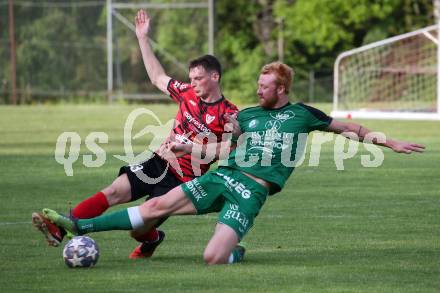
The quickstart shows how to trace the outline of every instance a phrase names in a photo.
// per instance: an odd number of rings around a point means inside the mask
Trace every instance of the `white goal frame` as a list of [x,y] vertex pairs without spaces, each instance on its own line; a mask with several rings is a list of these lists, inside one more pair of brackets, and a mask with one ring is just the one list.
[[[135,3],[113,2],[113,0],[106,0],[107,14],[107,34],[106,38],[107,42],[107,92],[108,102],[111,103],[116,97],[120,97],[120,95],[115,95],[114,91],[113,64],[113,16],[135,33],[135,27],[133,23],[116,11],[119,9],[169,9],[207,9],[208,13],[208,54],[214,55],[214,0],[200,0],[196,2],[153,3],[149,2],[143,3]],[[158,50],[180,69],[186,71],[187,67],[179,61],[153,40],[150,37],[150,43],[154,49]],[[156,94],[130,94],[124,93],[123,95],[125,98],[142,100],[157,99],[158,95]]]
[[[400,35],[376,42],[351,50],[341,53],[337,58],[334,65],[334,85],[333,110],[330,115],[335,118],[362,119],[381,119],[404,120],[440,120],[440,72],[439,68],[440,64],[440,48],[438,39],[428,31],[436,30],[439,33],[439,25],[433,25],[411,32]],[[367,110],[355,109],[343,110],[339,109],[339,94],[341,82],[340,77],[339,70],[341,62],[346,58],[355,54],[377,47],[415,36],[423,33],[423,35],[437,45],[437,50],[437,95],[436,99],[437,103],[435,112],[414,112]]]

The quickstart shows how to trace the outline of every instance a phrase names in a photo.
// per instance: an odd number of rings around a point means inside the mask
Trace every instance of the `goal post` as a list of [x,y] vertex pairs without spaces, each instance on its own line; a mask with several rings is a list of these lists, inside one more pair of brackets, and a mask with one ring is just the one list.
[[433,25],[412,32],[400,35],[344,52],[337,57],[334,67],[334,92],[332,117],[338,118],[423,120],[440,120],[440,103],[438,71],[438,57],[439,49],[438,42],[437,25]]
[[[107,91],[108,101],[111,102],[116,99],[155,100],[168,99],[163,94],[153,87],[146,85],[144,74],[140,75],[144,70],[143,62],[136,62],[143,59],[135,54],[139,51],[137,41],[134,41],[135,27],[133,20],[138,9],[147,9],[155,22],[163,21],[164,25],[152,25],[153,29],[150,29],[149,38],[150,44],[164,66],[174,78],[182,78],[182,72],[187,77],[187,61],[201,55],[214,53],[214,0],[176,0],[172,1],[156,0],[145,1],[141,0],[128,1],[106,0],[107,28],[106,42],[107,46]],[[166,34],[167,44],[163,45],[160,41]],[[131,39],[127,38],[127,34],[133,37]]]

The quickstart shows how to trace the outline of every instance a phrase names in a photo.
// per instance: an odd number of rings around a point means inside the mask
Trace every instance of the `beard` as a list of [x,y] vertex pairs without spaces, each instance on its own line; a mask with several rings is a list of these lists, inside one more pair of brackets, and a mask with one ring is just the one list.
[[266,109],[270,109],[274,107],[278,101],[278,98],[275,96],[270,96],[272,97],[264,98],[260,98],[259,103],[261,107]]

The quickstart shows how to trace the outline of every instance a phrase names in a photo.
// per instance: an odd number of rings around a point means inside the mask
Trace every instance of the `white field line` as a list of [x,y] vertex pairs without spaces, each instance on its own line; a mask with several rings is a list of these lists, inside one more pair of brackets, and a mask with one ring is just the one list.
[[31,222],[29,221],[25,221],[27,222],[0,222],[0,226],[14,225],[18,225],[31,224]]

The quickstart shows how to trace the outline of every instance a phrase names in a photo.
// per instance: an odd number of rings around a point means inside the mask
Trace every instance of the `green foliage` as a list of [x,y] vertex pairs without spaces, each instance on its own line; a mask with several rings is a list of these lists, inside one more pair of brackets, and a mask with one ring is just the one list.
[[[432,0],[225,0],[215,2],[215,52],[224,66],[223,87],[226,94],[235,101],[251,101],[255,99],[255,82],[262,64],[278,59],[276,46],[279,36],[284,36],[283,60],[295,69],[297,81],[306,85],[310,70],[317,72],[330,72],[337,55],[343,51],[371,42],[433,24]],[[23,96],[36,97],[32,90],[39,89],[41,96],[49,92],[71,92],[75,95],[88,95],[88,92],[106,92],[106,11],[105,6],[51,8],[46,6],[36,8],[23,5],[14,5],[17,42],[18,86]],[[183,64],[207,51],[207,15],[195,9],[169,10],[152,10],[152,37],[167,51]],[[145,82],[146,76],[136,39],[132,31],[115,19],[114,24],[114,57],[118,65],[114,67],[115,73],[123,72],[115,81],[116,86],[121,87],[127,92],[143,92],[153,90],[152,84]],[[0,32],[0,92],[10,91],[10,75],[8,39],[8,30],[3,28]],[[187,74],[157,50],[156,51],[168,74],[179,79],[187,79]],[[4,2],[0,10],[0,27],[7,28],[7,6]],[[120,11],[130,21],[134,19],[135,10]],[[303,91],[297,96],[307,96]],[[306,89],[307,85],[299,87]]]
[[[102,7],[95,7],[91,9],[78,8],[74,6],[65,8],[43,7],[38,8],[16,5],[14,9],[16,36],[17,58],[17,83],[22,103],[29,102],[33,99],[46,99],[50,101],[54,96],[65,95],[67,100],[77,96],[87,97],[105,89],[106,85],[105,22],[103,27],[99,22]],[[0,62],[8,64],[9,70],[9,59],[2,59]],[[5,76],[9,77],[9,71]]]
[[[331,68],[335,58],[340,52],[394,35],[410,31],[428,25],[432,23],[432,15],[428,14],[421,15],[422,11],[427,12],[432,10],[432,1],[373,0],[297,0],[291,5],[291,1],[279,0],[275,5],[275,16],[284,19],[286,44],[286,61],[291,64],[303,68]],[[406,20],[397,15],[405,15]]]
[[267,61],[261,45],[256,38],[253,32],[253,25],[256,21],[256,15],[259,10],[259,6],[253,1],[220,1],[216,3],[217,20],[216,47],[216,54],[219,55],[224,68],[223,81],[226,96],[234,101],[248,102],[255,101],[256,97],[256,81],[262,65]]
[[[170,52],[179,60],[189,60],[199,57],[200,51],[207,52],[208,48],[208,39],[207,26],[206,24],[207,18],[201,17],[197,10],[178,10],[171,13],[162,13],[158,18],[154,19],[157,29],[156,33],[157,37],[156,41],[164,48],[170,48]],[[202,46],[201,48],[197,46]]]
[[[30,26],[25,30],[20,31],[20,39],[25,41],[18,47],[17,54],[19,56],[17,64],[17,73],[20,78],[20,83],[27,86],[38,85],[43,89],[53,89],[64,87],[63,81],[67,79],[74,80],[75,76],[74,71],[74,62],[77,57],[72,47],[66,47],[62,46],[63,40],[69,39],[70,36],[79,34],[76,25],[57,26],[53,24],[59,24],[62,22],[70,23],[74,21],[71,16],[65,14],[58,10],[53,10],[52,13],[43,18],[38,19]],[[47,41],[53,39],[55,35],[61,43],[54,44]],[[57,75],[48,75],[47,72],[57,72]],[[63,58],[58,57],[63,54]]]
[[226,96],[234,101],[247,102],[252,102],[256,100],[256,82],[260,69],[263,64],[262,56],[264,56],[261,47],[257,47],[253,49],[249,49],[241,47],[239,42],[232,36],[225,38],[222,46],[226,47],[233,58],[231,61],[237,64],[237,66],[232,68],[227,68],[224,73],[222,82],[226,85],[225,90]]

